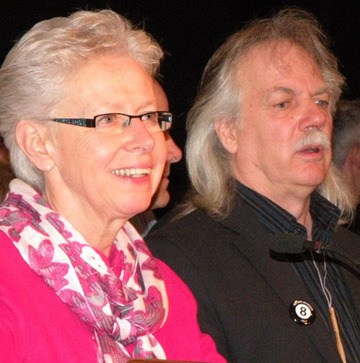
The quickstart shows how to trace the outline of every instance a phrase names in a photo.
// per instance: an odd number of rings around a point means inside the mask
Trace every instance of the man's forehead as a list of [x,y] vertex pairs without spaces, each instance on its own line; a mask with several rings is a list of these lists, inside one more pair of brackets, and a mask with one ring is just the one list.
[[316,65],[315,59],[311,55],[307,50],[296,43],[283,40],[278,41],[269,41],[253,45],[244,54],[242,58],[239,63],[241,65],[242,61],[246,62],[247,61],[256,59],[262,63],[268,63],[270,62],[278,66],[283,66],[287,63],[291,64],[295,62],[299,59],[303,60],[305,59]]
[[[319,79],[319,89],[326,86],[325,81],[322,82],[323,76],[320,68],[311,55],[303,48],[296,44],[286,41],[266,42],[252,46],[239,60],[237,71],[240,80],[246,80],[251,83],[261,80],[265,82],[270,79],[277,78],[285,78],[290,75],[291,76],[303,75]],[[289,85],[279,83],[278,86],[286,87]]]

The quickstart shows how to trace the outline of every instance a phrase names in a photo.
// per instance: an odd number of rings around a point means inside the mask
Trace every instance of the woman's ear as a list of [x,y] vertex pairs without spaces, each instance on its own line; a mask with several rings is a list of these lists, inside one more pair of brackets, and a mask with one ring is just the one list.
[[231,121],[220,119],[222,120],[217,120],[215,123],[215,129],[218,136],[222,144],[227,151],[232,154],[236,153],[238,145],[237,144],[237,129],[235,123]]
[[49,136],[49,132],[45,130],[44,125],[40,123],[33,120],[20,120],[16,127],[16,139],[18,144],[21,149],[27,156],[34,165],[39,169],[43,171],[51,171],[55,164],[52,156],[50,152],[48,152],[52,149],[48,147],[51,142]]

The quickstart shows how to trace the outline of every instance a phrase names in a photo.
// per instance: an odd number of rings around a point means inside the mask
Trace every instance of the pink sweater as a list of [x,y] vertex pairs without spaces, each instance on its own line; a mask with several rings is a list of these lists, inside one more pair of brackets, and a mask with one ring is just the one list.
[[[34,273],[24,261],[13,244],[1,231],[0,233],[0,362],[14,363],[23,362],[42,362],[87,363],[96,362],[96,345],[91,331],[57,296],[43,281],[38,275]],[[207,362],[227,362],[217,352],[212,339],[207,335],[201,333],[196,320],[197,306],[194,298],[191,292],[178,276],[164,262],[158,261],[161,272],[166,284],[169,300],[169,315],[165,324],[155,335],[167,355],[167,359],[178,360],[187,360]]]

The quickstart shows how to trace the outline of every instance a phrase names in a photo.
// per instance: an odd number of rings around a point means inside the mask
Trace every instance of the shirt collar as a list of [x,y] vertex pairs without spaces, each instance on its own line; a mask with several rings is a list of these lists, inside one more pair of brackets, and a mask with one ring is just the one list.
[[[295,233],[304,236],[306,239],[307,233],[305,227],[296,221],[295,217],[269,199],[253,190],[238,182],[238,186],[237,191],[242,201],[248,205],[263,224],[274,233]],[[320,240],[326,242],[332,242],[332,235],[338,222],[340,214],[339,209],[315,191],[311,194],[310,208],[310,212],[313,219],[313,239]]]

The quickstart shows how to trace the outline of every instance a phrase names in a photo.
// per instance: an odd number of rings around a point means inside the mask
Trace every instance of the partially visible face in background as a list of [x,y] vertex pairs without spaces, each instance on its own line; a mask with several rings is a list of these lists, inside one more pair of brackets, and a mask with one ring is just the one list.
[[[176,144],[170,135],[169,131],[165,131],[164,134],[165,135],[167,152],[166,162],[161,180],[157,190],[153,197],[151,205],[151,209],[163,208],[168,204],[170,199],[170,195],[168,191],[169,181],[169,177],[171,164],[180,161],[182,157],[182,152]],[[165,93],[163,89],[158,82],[155,81],[154,88],[155,95],[157,99],[158,103],[158,111],[169,111],[169,106],[168,101]]]

